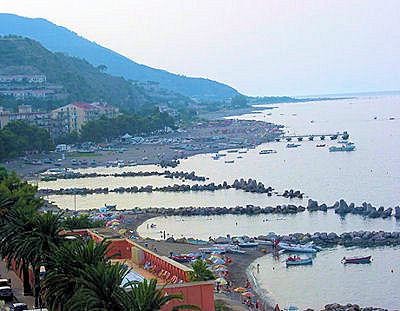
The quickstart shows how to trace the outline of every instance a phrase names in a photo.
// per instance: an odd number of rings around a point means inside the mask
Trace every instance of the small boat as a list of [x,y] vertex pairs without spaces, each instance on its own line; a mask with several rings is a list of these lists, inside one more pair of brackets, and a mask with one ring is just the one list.
[[247,150],[243,150],[245,151],[239,151],[238,153],[242,154],[247,153]]
[[310,258],[303,258],[305,259],[298,257],[290,257],[284,262],[286,262],[286,266],[303,265],[312,264],[312,259]]
[[371,261],[371,256],[368,256],[364,257],[347,257],[349,258],[343,257],[342,261],[344,264],[351,263],[357,264],[366,263],[370,263]]
[[196,259],[196,256],[179,255],[173,255],[168,258],[170,258],[174,260],[174,261],[181,262],[190,262]]
[[216,156],[212,156],[213,161],[214,160],[218,160],[219,158],[219,157],[217,154]]
[[277,152],[276,150],[268,149],[266,150],[262,150],[258,153],[261,154],[270,154],[277,153]]
[[277,245],[282,249],[283,249],[287,251],[295,252],[310,253],[317,253],[317,250],[310,246],[297,244],[283,243],[281,242]]
[[232,149],[230,150],[226,151],[229,153],[237,153],[238,151],[238,149]]
[[344,151],[353,151],[355,150],[355,146],[351,144],[344,144],[341,146],[333,146],[329,147],[329,151],[331,152]]
[[234,160],[226,160],[225,163],[234,163]]
[[320,144],[316,145],[316,147],[325,147],[327,145],[325,144]]
[[240,156],[237,156],[238,159],[242,159],[244,157]]
[[302,145],[299,144],[291,143],[289,143],[285,146],[288,148],[296,148]]
[[245,242],[243,243],[239,243],[238,246],[242,248],[250,248],[257,247],[258,245],[258,243],[252,242]]

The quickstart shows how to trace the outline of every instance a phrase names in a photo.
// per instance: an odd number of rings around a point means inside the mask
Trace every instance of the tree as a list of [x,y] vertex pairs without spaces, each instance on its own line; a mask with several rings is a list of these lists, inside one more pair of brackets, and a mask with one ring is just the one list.
[[189,279],[192,281],[204,281],[212,280],[216,279],[212,271],[208,269],[205,261],[201,259],[197,259],[196,262],[191,265],[193,269],[193,271],[189,271]]
[[96,67],[99,71],[104,72],[108,69],[106,65],[102,64],[100,65],[99,65]]
[[235,107],[247,107],[247,97],[239,94],[232,98],[232,106]]
[[[125,293],[123,300],[123,304],[126,311],[156,311],[160,310],[163,306],[167,304],[173,300],[182,300],[184,299],[183,295],[177,294],[166,295],[163,291],[164,287],[157,289],[157,279],[153,279],[149,281],[145,280],[132,284],[130,289]],[[196,306],[190,305],[181,305],[173,308],[172,311],[183,309],[200,310],[200,308]]]
[[79,291],[80,279],[82,276],[82,271],[86,271],[90,267],[96,266],[100,263],[105,264],[116,255],[110,256],[107,255],[111,243],[104,240],[99,243],[95,243],[94,240],[86,240],[79,238],[58,247],[54,248],[52,255],[47,259],[46,266],[46,273],[42,281],[45,301],[50,310],[58,310],[60,311],[67,310],[65,306],[72,303],[71,300],[75,293]]
[[[62,213],[54,214],[49,212],[39,215],[36,209],[30,205],[24,207],[11,209],[6,216],[6,224],[0,228],[0,239],[2,242],[0,248],[0,252],[3,258],[7,258],[8,265],[11,266],[12,262],[15,261],[16,267],[26,269],[31,265],[34,277],[34,293],[36,306],[40,305],[39,299],[41,294],[40,273],[40,267],[46,263],[46,261],[51,255],[54,248],[61,245],[65,240],[65,236],[60,234],[62,230],[61,223]],[[25,274],[24,281],[26,281]]]
[[65,229],[70,230],[78,229],[93,228],[105,227],[105,222],[100,220],[96,221],[91,220],[88,215],[84,215],[82,216],[77,216],[65,217],[63,220],[62,225]]

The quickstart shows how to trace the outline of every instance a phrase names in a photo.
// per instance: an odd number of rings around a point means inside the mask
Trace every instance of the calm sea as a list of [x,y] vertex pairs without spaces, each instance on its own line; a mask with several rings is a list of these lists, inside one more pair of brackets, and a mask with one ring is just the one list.
[[[211,155],[199,155],[183,160],[175,170],[194,171],[199,175],[210,177],[211,182],[232,182],[237,178],[252,178],[271,186],[280,192],[291,188],[301,190],[309,197],[329,205],[340,199],[355,203],[370,202],[376,206],[393,207],[400,204],[399,194],[400,186],[400,157],[398,152],[400,143],[400,95],[362,96],[352,99],[274,105],[275,109],[237,117],[241,119],[263,120],[285,125],[285,131],[290,134],[329,134],[347,130],[351,141],[355,143],[357,149],[353,152],[329,152],[327,147],[337,144],[328,138],[323,143],[319,139],[300,142],[301,146],[291,149],[286,148],[286,142],[264,144],[244,154],[228,153],[227,157],[212,161]],[[400,299],[396,290],[400,285],[400,265],[397,259],[400,248],[350,249],[338,248],[319,252],[312,266],[287,269],[268,255],[257,260],[262,268],[255,278],[271,299],[283,305],[292,304],[301,307],[320,307],[326,303],[339,302],[400,309]],[[399,230],[400,223],[393,219],[369,219],[356,215],[348,215],[342,219],[331,212],[304,213],[287,216],[278,215],[248,216],[174,217],[153,219],[148,222],[158,224],[156,229],[147,229],[146,223],[139,228],[141,235],[160,238],[159,230],[166,230],[171,237],[190,236],[201,238],[230,234],[251,236],[273,232],[281,233],[326,231],[341,232],[357,230]],[[78,209],[98,207],[107,204],[117,204],[119,208],[147,207],[151,206],[168,207],[191,206],[231,206],[251,204],[264,206],[289,203],[307,205],[307,199],[288,200],[282,197],[248,193],[240,191],[228,190],[213,192],[187,193],[117,194],[77,196]],[[126,178],[106,178],[71,180],[40,183],[40,187],[63,188],[85,186],[90,188],[141,185],[164,185],[181,182],[160,177]],[[371,254],[375,260],[368,265],[344,266],[339,262],[342,256]],[[74,208],[73,196],[50,196],[62,208]],[[161,170],[154,166],[132,168],[92,169],[106,172],[128,170]],[[266,155],[258,154],[261,149],[274,149],[278,153]],[[316,148],[316,144],[326,144],[326,147]],[[235,160],[230,165],[224,160]]]

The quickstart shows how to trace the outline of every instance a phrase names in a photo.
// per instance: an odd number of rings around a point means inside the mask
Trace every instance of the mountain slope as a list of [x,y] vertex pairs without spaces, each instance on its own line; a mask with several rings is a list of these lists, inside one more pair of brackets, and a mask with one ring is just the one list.
[[141,89],[136,87],[122,77],[115,77],[100,71],[85,60],[75,57],[71,57],[61,53],[53,53],[43,47],[39,42],[26,38],[16,38],[0,38],[0,72],[9,72],[11,67],[13,74],[20,74],[41,73],[46,75],[48,82],[62,85],[67,92],[69,100],[82,101],[105,101],[110,104],[119,106],[129,110],[133,110],[146,103],[151,99]]
[[52,51],[56,51],[65,52],[72,56],[76,56],[87,60],[91,63],[97,66],[103,64],[108,67],[108,73],[125,77],[127,79],[143,81],[155,81],[160,83],[160,87],[168,89],[189,96],[208,99],[221,99],[235,96],[238,92],[230,86],[214,81],[208,79],[198,78],[192,78],[173,74],[163,70],[153,68],[139,64],[113,51],[103,47],[80,36],[64,27],[58,26],[44,19],[35,19],[23,17],[11,14],[0,13],[0,34],[4,35],[15,34],[35,39],[39,41],[43,46]]

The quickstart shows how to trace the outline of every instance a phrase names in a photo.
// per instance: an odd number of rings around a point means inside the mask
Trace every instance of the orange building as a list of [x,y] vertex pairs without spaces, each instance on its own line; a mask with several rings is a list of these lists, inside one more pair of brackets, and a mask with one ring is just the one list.
[[[181,294],[185,297],[184,301],[172,301],[161,309],[163,311],[169,311],[175,306],[182,304],[190,304],[199,306],[204,311],[214,311],[214,281],[194,282],[190,282],[188,278],[188,272],[193,270],[189,267],[174,261],[165,256],[161,256],[145,248],[131,240],[111,230],[103,228],[96,229],[76,230],[67,234],[76,234],[89,237],[99,242],[105,239],[111,242],[111,248],[109,254],[120,254],[112,261],[117,261],[126,264],[136,273],[145,279],[149,279],[157,278],[160,288],[166,284],[164,291],[169,294]],[[151,266],[151,269],[145,269],[145,266]]]

